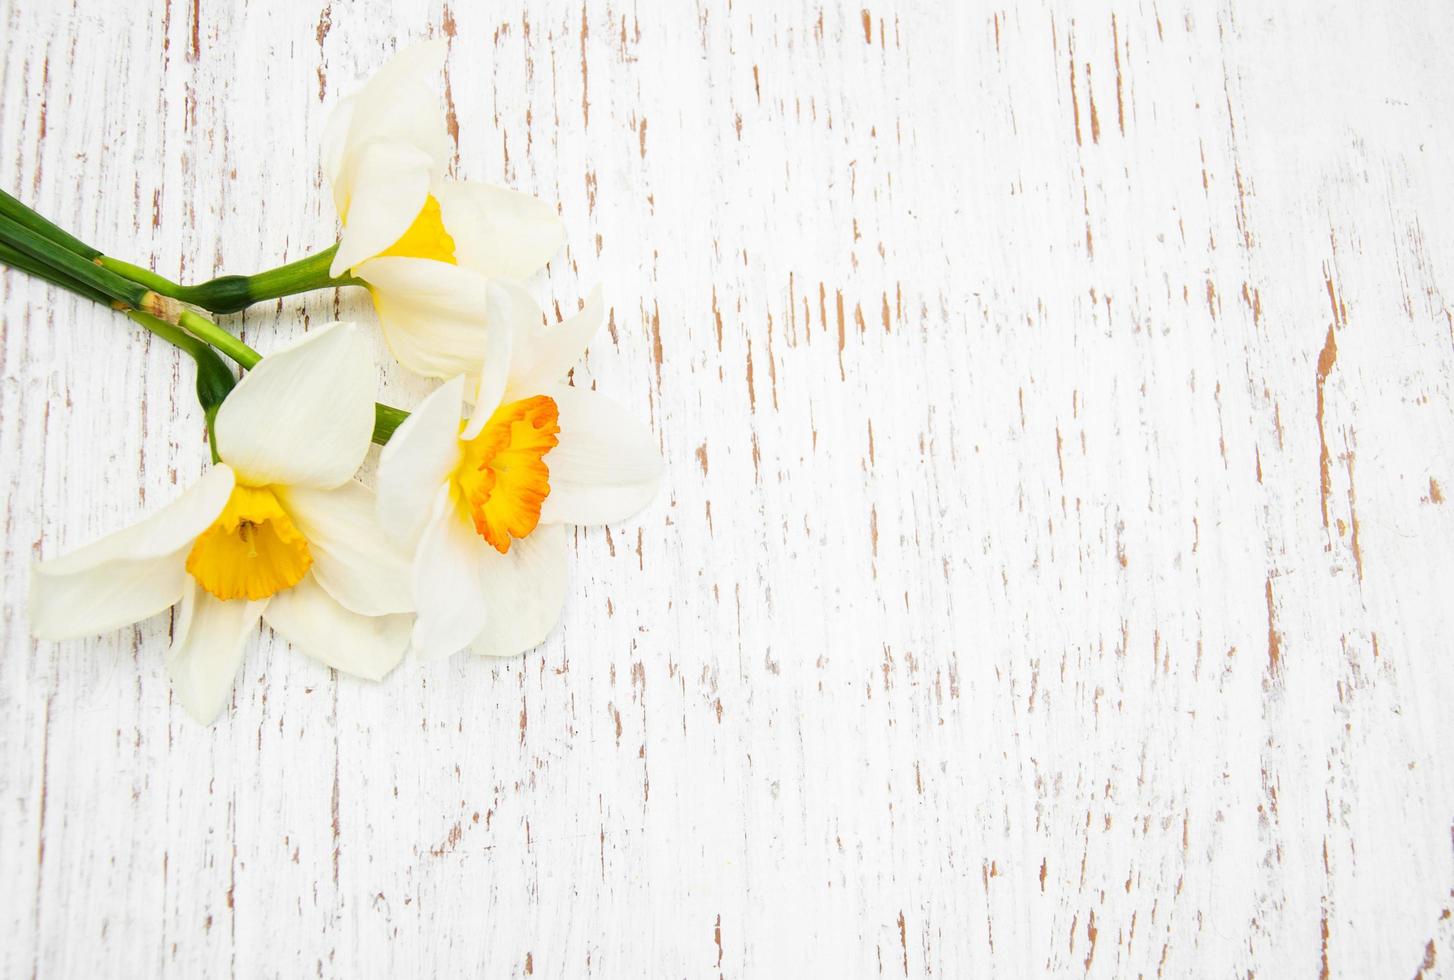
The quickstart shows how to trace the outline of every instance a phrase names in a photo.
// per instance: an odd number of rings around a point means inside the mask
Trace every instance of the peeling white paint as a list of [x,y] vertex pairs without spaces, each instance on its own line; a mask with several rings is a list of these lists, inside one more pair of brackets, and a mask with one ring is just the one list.
[[[402,38],[453,32],[449,77],[463,176],[501,180],[561,202],[571,244],[538,288],[562,316],[600,280],[612,322],[577,374],[651,420],[668,462],[668,490],[635,524],[575,534],[573,592],[560,630],[523,659],[408,667],[378,686],[337,678],[262,634],[222,722],[204,730],[170,702],[162,664],[168,618],[92,641],[45,646],[27,639],[27,565],[95,538],[174,497],[206,461],[189,366],[118,318],[11,273],[0,274],[0,514],[5,515],[0,674],[0,975],[971,976],[1438,976],[1454,959],[1454,602],[1454,322],[1444,290],[1454,264],[1454,116],[1446,48],[1454,7],[1416,0],[1391,11],[1360,3],[1056,5],[719,3],[457,5],[432,2],[87,4],[0,2],[0,184],[103,248],[185,278],[253,270],[330,244],[334,226],[315,153],[326,110]],[[337,315],[369,315],[353,293],[283,301],[230,321],[263,350]],[[387,366],[387,397],[407,406],[428,389]]]

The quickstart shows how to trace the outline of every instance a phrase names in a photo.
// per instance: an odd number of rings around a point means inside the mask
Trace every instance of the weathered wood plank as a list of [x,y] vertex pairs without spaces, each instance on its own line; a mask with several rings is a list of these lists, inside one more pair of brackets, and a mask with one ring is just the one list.
[[[257,268],[328,244],[335,229],[315,158],[326,111],[404,38],[451,36],[448,89],[462,176],[505,181],[561,203],[570,245],[537,287],[563,316],[593,282],[606,285],[612,323],[577,374],[651,419],[669,466],[667,490],[638,522],[573,535],[573,592],[560,630],[521,660],[404,667],[381,686],[336,677],[260,634],[225,718],[202,730],[171,704],[161,662],[168,617],[85,643],[35,644],[24,620],[28,563],[104,534],[175,495],[206,461],[187,367],[111,314],[0,272],[0,514],[4,514],[0,765],[0,975],[713,975],[1437,975],[1454,961],[1454,726],[1451,639],[1454,323],[1445,294],[1454,247],[1448,5],[1293,4],[941,5],[523,3],[508,11],[432,3],[91,5],[0,0],[0,184],[101,246],[187,278]],[[242,317],[243,335],[262,349],[368,305],[351,295],[285,301]],[[378,346],[388,397],[408,405],[429,389],[389,363]]]

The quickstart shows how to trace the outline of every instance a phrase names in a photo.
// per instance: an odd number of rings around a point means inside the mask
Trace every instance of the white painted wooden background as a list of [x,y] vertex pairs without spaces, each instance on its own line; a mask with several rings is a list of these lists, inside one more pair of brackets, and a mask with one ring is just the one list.
[[[0,0],[0,184],[105,249],[187,279],[254,270],[331,244],[335,223],[316,160],[328,108],[406,39],[450,36],[448,88],[461,176],[503,181],[560,203],[570,245],[536,287],[564,315],[599,280],[612,307],[610,326],[577,374],[649,418],[669,465],[662,497],[635,523],[574,534],[572,592],[561,628],[523,659],[406,666],[379,686],[336,677],[262,632],[222,721],[203,729],[171,701],[162,667],[169,618],[87,642],[35,644],[24,613],[28,564],[107,533],[174,497],[206,463],[190,365],[116,316],[11,273],[1,275],[0,500],[4,539],[0,731],[0,973],[7,977],[394,976],[1454,976],[1454,298],[1454,9],[1446,0],[1076,4],[712,2],[398,2]],[[355,292],[281,301],[226,321],[264,351],[335,315],[370,316]],[[428,389],[380,360],[389,399],[411,405]]]

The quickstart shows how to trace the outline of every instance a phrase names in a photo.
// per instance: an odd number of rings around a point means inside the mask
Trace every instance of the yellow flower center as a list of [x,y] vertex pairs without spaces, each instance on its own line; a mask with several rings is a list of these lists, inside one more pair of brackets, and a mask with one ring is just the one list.
[[496,409],[478,436],[466,443],[455,477],[477,532],[502,554],[508,553],[512,537],[523,538],[537,527],[542,504],[549,493],[549,470],[543,458],[558,442],[558,407],[552,398],[541,395],[506,404]]
[[186,563],[186,569],[206,591],[222,600],[245,598],[255,600],[271,596],[298,583],[313,563],[308,543],[269,489],[237,485],[217,520],[196,539]]
[[392,246],[378,255],[385,256],[423,258],[457,265],[454,241],[444,226],[441,207],[434,195],[429,195],[422,209],[406,232]]

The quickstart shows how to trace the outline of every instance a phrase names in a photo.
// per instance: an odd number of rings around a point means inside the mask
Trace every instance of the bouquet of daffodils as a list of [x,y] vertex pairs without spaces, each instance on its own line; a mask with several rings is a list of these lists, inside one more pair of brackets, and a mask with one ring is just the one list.
[[[183,285],[97,251],[0,192],[0,262],[117,309],[195,361],[196,391],[206,419],[212,464],[193,486],[155,514],[77,551],[34,565],[29,618],[34,635],[50,641],[114,630],[181,605],[165,661],[174,692],[191,716],[206,724],[226,705],[249,636],[261,619],[298,649],[337,670],[378,681],[405,656],[446,657],[464,649],[491,656],[512,656],[540,643],[559,619],[567,585],[565,525],[623,520],[651,502],[662,463],[652,434],[606,398],[565,382],[604,316],[598,290],[571,319],[549,326],[522,281],[544,267],[565,238],[554,207],[516,191],[443,177],[452,146],[432,82],[442,67],[445,45],[437,40],[407,48],[333,111],[323,137],[322,158],[343,230],[335,247],[264,273]],[[444,382],[409,413],[375,402],[376,370],[362,326],[343,321],[312,329],[296,343],[260,355],[203,313],[234,313],[256,302],[312,290],[366,286],[388,347],[406,369]],[[375,491],[354,479],[373,442],[382,445]]]

